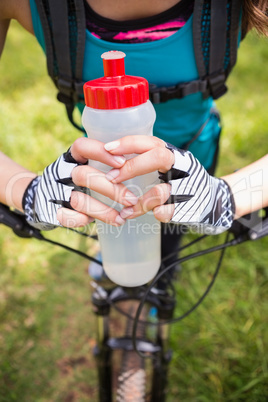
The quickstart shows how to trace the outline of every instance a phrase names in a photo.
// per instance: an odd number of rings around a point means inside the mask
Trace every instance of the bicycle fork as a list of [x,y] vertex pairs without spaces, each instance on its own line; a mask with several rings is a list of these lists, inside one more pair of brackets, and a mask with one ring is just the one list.
[[[94,354],[97,364],[99,384],[99,398],[100,402],[112,402],[112,354],[113,350],[134,350],[131,337],[114,338],[110,337],[110,305],[121,301],[134,300],[140,300],[142,296],[143,291],[136,288],[132,289],[117,287],[111,290],[107,291],[95,283],[91,283],[95,289],[92,295],[92,301],[97,321],[97,343],[94,349]],[[166,324],[157,326],[157,335],[154,343],[146,339],[137,339],[137,348],[141,353],[150,354],[153,358],[152,367],[153,365],[151,395],[151,401],[156,402],[164,402],[167,388],[167,376],[168,366],[172,356],[169,346],[169,325]],[[155,293],[150,295],[146,301],[152,306],[157,307],[157,315],[159,323],[172,318],[175,302],[168,297],[158,297],[158,290],[155,288]]]
[[90,284],[96,289],[92,296],[92,300],[94,312],[96,316],[97,326],[97,342],[93,350],[93,353],[96,359],[97,364],[99,388],[99,400],[102,402],[112,402],[112,349],[108,346],[107,341],[109,338],[109,321],[110,305],[107,300],[108,294],[105,290],[93,282]]

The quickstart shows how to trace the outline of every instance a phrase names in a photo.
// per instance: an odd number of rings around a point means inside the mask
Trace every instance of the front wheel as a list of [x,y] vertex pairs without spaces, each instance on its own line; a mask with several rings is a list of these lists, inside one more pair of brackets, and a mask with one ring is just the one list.
[[[134,350],[123,350],[121,362],[121,367],[117,382],[116,402],[142,402],[146,401],[146,377],[145,360],[138,355]],[[133,323],[133,320],[127,319],[125,331],[125,338],[131,339]],[[134,316],[138,306],[138,302],[132,301],[128,302],[128,306],[127,310],[129,315]],[[138,324],[137,329],[137,338],[145,338],[145,325],[141,324]],[[145,320],[147,315],[143,311],[141,315],[141,320]]]

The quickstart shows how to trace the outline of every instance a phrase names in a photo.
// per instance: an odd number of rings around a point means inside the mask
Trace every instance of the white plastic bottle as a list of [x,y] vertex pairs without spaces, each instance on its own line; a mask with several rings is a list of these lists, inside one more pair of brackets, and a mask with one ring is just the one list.
[[[86,104],[82,117],[82,123],[89,138],[98,140],[105,143],[117,140],[127,135],[152,135],[152,131],[155,120],[155,111],[149,99],[148,83],[144,78],[125,75],[124,59],[125,53],[117,51],[103,53],[104,77],[88,82],[84,85],[85,100]],[[97,231],[100,242],[104,269],[109,278],[114,282],[122,286],[133,287],[145,284],[155,276],[160,266],[160,222],[155,219],[153,213],[149,212],[141,217],[127,220],[125,224],[119,227],[115,227],[97,220]],[[159,182],[157,171],[128,180],[124,183],[137,197],[146,192],[153,186]],[[124,207],[99,193],[91,191],[92,196],[119,211]],[[105,173],[112,168],[97,161],[90,160],[89,165]]]

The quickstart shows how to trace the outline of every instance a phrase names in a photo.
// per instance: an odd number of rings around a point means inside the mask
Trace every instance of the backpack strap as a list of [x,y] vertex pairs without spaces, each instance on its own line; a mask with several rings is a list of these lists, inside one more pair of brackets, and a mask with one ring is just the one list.
[[[237,51],[238,41],[240,29],[240,24],[242,5],[243,2],[240,0],[236,0],[238,1],[233,1],[231,4],[231,14],[230,35],[230,63],[227,69],[228,76],[236,62],[237,60]],[[242,32],[242,29],[241,32],[241,40],[245,39],[246,33],[247,32]]]
[[[216,100],[227,91],[226,80],[236,62],[242,0],[195,0],[193,19],[193,35],[195,56],[199,75],[199,79],[168,87],[159,87],[150,84],[150,100],[155,104],[165,102],[172,99],[181,98],[194,93],[201,92],[204,98],[211,96]],[[43,28],[45,39],[48,72],[59,91],[57,96],[58,100],[65,104],[68,117],[74,126],[83,131],[83,129],[74,122],[73,115],[75,104],[83,99],[83,85],[82,74],[86,31],[84,5],[82,0],[35,0]]]
[[193,20],[193,30],[194,46],[197,66],[199,74],[202,80],[206,81],[206,88],[203,93],[203,97],[206,98],[211,95],[215,100],[228,91],[225,82],[227,77],[226,76],[224,66],[224,62],[227,46],[228,16],[228,0],[211,0],[210,4],[203,0],[201,1],[195,1],[194,15]]
[[84,6],[82,0],[56,0],[35,0],[42,25],[45,39],[47,62],[47,67],[49,75],[58,89],[57,99],[61,102],[65,104],[68,117],[72,124],[81,131],[85,131],[73,120],[73,113],[76,103],[83,100],[83,83],[82,76],[86,31],[84,10]]
[[201,92],[204,98],[211,96],[216,99],[226,93],[227,87],[225,83],[229,74],[236,62],[241,10],[242,10],[242,0],[195,0],[193,16],[193,36],[195,56],[199,75],[199,79],[169,87],[163,87],[159,88],[154,85],[150,85],[150,98],[153,103],[165,102],[172,99],[181,98],[194,93]]

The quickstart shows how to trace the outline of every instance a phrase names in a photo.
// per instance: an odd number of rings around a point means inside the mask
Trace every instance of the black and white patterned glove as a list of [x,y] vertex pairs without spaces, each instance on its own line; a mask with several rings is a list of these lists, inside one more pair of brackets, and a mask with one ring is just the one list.
[[46,168],[41,176],[37,176],[29,185],[25,191],[22,202],[27,222],[32,226],[40,230],[50,230],[60,225],[57,219],[57,210],[62,207],[72,209],[70,202],[71,194],[73,190],[86,192],[87,191],[83,188],[75,186],[71,179],[71,171],[77,166],[82,164],[75,161],[69,150]]
[[175,203],[175,209],[172,217],[171,222],[188,226],[193,226],[196,231],[200,233],[211,234],[219,234],[229,229],[233,223],[235,206],[230,187],[223,179],[216,178],[208,174],[205,169],[193,155],[191,152],[178,149],[170,144],[166,144],[167,148],[174,153],[175,158],[175,162],[171,170],[164,174],[160,173],[160,178],[165,182],[169,182],[171,186],[171,194],[167,203]]

